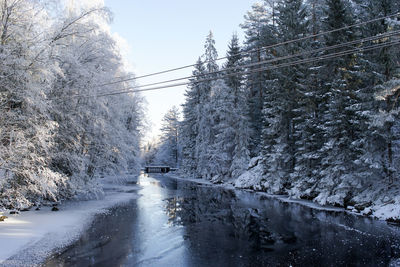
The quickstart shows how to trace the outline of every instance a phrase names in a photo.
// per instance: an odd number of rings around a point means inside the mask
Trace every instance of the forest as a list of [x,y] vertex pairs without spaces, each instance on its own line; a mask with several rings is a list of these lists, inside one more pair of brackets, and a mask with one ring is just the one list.
[[117,174],[129,170],[138,172],[140,168],[140,139],[143,133],[144,102],[142,97],[136,93],[104,97],[93,97],[112,90],[122,90],[134,82],[112,83],[130,74],[126,70],[116,38],[110,33],[109,24],[112,18],[110,11],[101,6],[86,5],[85,1],[67,6],[61,1],[2,0],[0,4],[0,154],[0,207],[11,209],[24,209],[47,202],[53,203],[72,198],[92,198],[102,194],[102,188],[96,178],[102,175]]
[[[254,5],[247,13],[241,26],[246,35],[243,46],[234,33],[225,57],[219,58],[212,32],[207,36],[204,47],[204,54],[199,57],[187,90],[180,122],[179,109],[173,108],[165,115],[160,147],[147,147],[147,161],[179,166],[181,174],[186,177],[207,179],[215,183],[230,183],[237,187],[262,191],[272,194],[286,194],[293,198],[312,200],[323,205],[327,204],[347,207],[378,216],[385,209],[389,209],[390,216],[399,216],[400,130],[400,57],[399,40],[400,20],[399,16],[400,2],[392,0],[285,0],[279,1],[266,0]],[[219,64],[220,59],[224,59],[224,63]]]

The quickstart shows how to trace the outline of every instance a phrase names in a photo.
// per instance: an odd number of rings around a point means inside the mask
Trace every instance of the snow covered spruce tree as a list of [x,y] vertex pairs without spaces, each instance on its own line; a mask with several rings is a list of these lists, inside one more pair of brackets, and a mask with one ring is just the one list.
[[[2,75],[10,81],[3,80],[1,89],[0,146],[0,206],[11,208],[21,208],[45,201],[56,201],[74,196],[79,192],[102,191],[93,183],[95,175],[120,172],[131,166],[137,170],[142,110],[140,97],[127,95],[100,99],[92,96],[105,90],[122,89],[128,84],[121,84],[104,87],[97,85],[108,82],[117,76],[126,75],[116,44],[109,33],[107,26],[109,14],[107,10],[100,6],[84,7],[82,3],[75,6],[43,1],[23,1],[0,1],[0,9],[5,19],[2,24],[1,33]],[[54,4],[55,8],[49,9]],[[62,10],[59,14],[56,10]]]
[[211,179],[214,182],[220,182],[234,177],[235,178],[242,174],[247,164],[249,154],[248,149],[249,136],[247,112],[246,107],[246,95],[244,91],[242,82],[243,78],[240,73],[242,70],[241,65],[240,46],[236,35],[234,35],[228,47],[227,57],[227,61],[223,69],[224,79],[218,79],[211,82],[211,87],[210,104],[213,127],[212,132],[214,138],[209,144],[209,148],[210,160],[207,171],[212,174]]
[[[271,192],[284,192],[284,187],[290,185],[291,181],[291,177],[297,166],[297,157],[302,153],[300,148],[301,144],[298,137],[299,133],[298,127],[306,120],[305,103],[307,94],[307,90],[304,86],[307,70],[304,65],[296,65],[285,68],[281,68],[273,71],[273,75],[277,82],[273,83],[269,83],[265,96],[264,103],[265,107],[263,111],[266,123],[263,130],[267,139],[271,138],[275,139],[271,150],[271,140],[265,140],[264,153],[266,169],[275,170],[269,173],[267,180],[270,185]],[[306,9],[302,2],[298,0],[286,0],[279,3],[277,7],[278,12],[276,29],[278,42],[283,42],[303,37],[307,35],[308,27],[308,21],[306,15]],[[295,42],[284,46],[276,47],[276,53],[278,57],[300,54],[306,50],[309,46],[309,42]]]
[[[240,48],[234,37],[229,45],[228,59],[220,73],[209,75],[219,67],[215,62],[216,54],[210,35],[207,40],[205,57],[198,63],[187,94],[182,125],[182,168],[195,176],[211,179],[216,182],[240,175],[235,184],[242,187],[287,194],[299,198],[311,199],[322,204],[333,204],[345,206],[357,203],[365,204],[382,198],[383,188],[389,188],[393,192],[398,191],[399,132],[398,111],[399,50],[397,46],[391,46],[398,36],[384,37],[372,41],[343,45],[348,42],[389,33],[399,27],[398,17],[394,17],[354,27],[346,27],[355,23],[399,12],[398,1],[323,0],[297,0],[271,1],[266,0],[253,6],[242,25],[246,39],[243,51],[249,51],[244,58],[237,55]],[[249,169],[245,172],[248,153],[253,157],[250,161]],[[377,45],[385,46],[375,50],[363,49]],[[244,76],[234,76],[243,70],[249,72]],[[313,35],[296,42],[291,40]],[[202,82],[203,77],[216,79]],[[237,156],[238,148],[244,152]],[[274,45],[288,41],[286,45]]]
[[[252,6],[252,10],[245,15],[245,21],[241,26],[245,33],[246,38],[244,51],[252,51],[244,62],[247,64],[258,63],[263,60],[269,59],[269,54],[259,49],[275,42],[275,38],[270,38],[274,36],[271,32],[274,28],[269,25],[269,21],[267,10],[267,5],[264,3],[257,3]],[[245,81],[246,83],[249,121],[250,123],[250,138],[249,145],[250,157],[258,156],[261,149],[260,143],[261,144],[263,97],[263,92],[265,89],[265,80],[269,80],[265,76],[266,72],[256,72],[250,73]],[[260,66],[245,68],[249,71],[258,69]],[[272,24],[275,24],[275,17],[272,15]],[[275,1],[271,1],[274,8],[275,6]]]
[[228,60],[221,72],[225,75],[224,79],[217,79],[223,74],[217,73],[219,67],[216,62],[217,54],[211,32],[206,39],[205,52],[202,62],[200,59],[193,74],[196,77],[192,79],[186,95],[186,101],[183,107],[184,119],[182,123],[182,170],[186,173],[191,171],[197,177],[203,177],[218,182],[229,178],[239,176],[244,170],[248,160],[248,145],[249,135],[246,105],[246,97],[242,82],[243,78],[235,73],[243,71],[241,67],[242,62],[239,43],[237,37],[233,36],[227,56]]
[[212,86],[213,82],[211,79],[215,79],[219,75],[214,73],[220,69],[216,62],[218,55],[215,45],[215,41],[211,30],[208,36],[207,36],[204,48],[205,48],[205,52],[203,58],[205,69],[204,75],[200,77],[199,96],[199,104],[197,108],[198,134],[196,138],[196,148],[195,155],[198,160],[197,169],[197,175],[205,178],[209,178],[213,177],[213,173],[211,173],[211,153],[210,146],[215,142],[215,130],[214,132],[215,118],[213,112],[213,108],[215,108],[211,103]]
[[[246,76],[245,89],[251,92],[255,83],[260,85],[263,96],[262,127],[262,158],[251,160],[252,169],[239,179],[240,186],[257,188],[276,193],[288,193],[292,196],[311,199],[323,204],[349,205],[358,201],[366,201],[373,191],[376,196],[385,183],[375,182],[387,179],[389,188],[396,188],[393,182],[398,176],[395,166],[398,158],[398,127],[396,123],[397,101],[398,47],[386,47],[369,51],[359,50],[343,56],[329,56],[339,52],[371,45],[388,45],[398,37],[383,38],[359,45],[342,47],[344,43],[364,37],[369,37],[390,32],[398,27],[398,18],[387,19],[340,31],[331,31],[363,20],[394,14],[399,10],[397,1],[349,1],[345,0],[307,1],[280,1],[271,8],[271,1],[266,1],[250,11],[244,24],[248,47],[267,47],[254,52],[253,59],[248,62],[257,62],[257,52],[261,50],[260,58],[271,59],[306,52],[306,57],[297,57],[286,62],[323,56],[329,58],[308,63],[274,69],[274,65],[287,61],[270,62],[270,70]],[[310,34],[315,36],[301,41],[275,47],[268,47],[273,44],[303,37]],[[249,102],[250,114],[255,111],[252,105],[254,94],[249,94]],[[330,46],[337,46],[328,50],[320,49]],[[330,31],[326,34],[318,35],[321,31]],[[258,168],[253,167],[258,162]],[[247,57],[252,58],[252,53]]]
[[154,159],[153,163],[165,165],[176,168],[178,167],[178,162],[180,155],[181,151],[180,144],[180,135],[179,131],[180,123],[179,119],[180,113],[177,107],[173,106],[164,116],[162,122],[160,143],[157,148],[157,152]]
[[225,132],[233,132],[233,136],[225,142],[230,142],[230,144],[224,147],[231,147],[232,151],[232,157],[229,164],[230,165],[229,176],[233,178],[236,178],[244,172],[248,163],[250,154],[249,149],[250,135],[247,99],[247,95],[244,86],[244,75],[240,73],[245,70],[242,66],[244,63],[242,55],[240,53],[242,52],[237,35],[235,34],[228,45],[227,57],[227,61],[224,66],[225,81],[227,89],[226,106],[230,109],[230,113],[226,113],[226,116],[231,115],[231,118],[226,121],[231,123],[226,125]]
[[[327,107],[322,114],[322,123],[324,138],[324,143],[320,150],[322,156],[322,160],[319,166],[321,177],[316,190],[318,193],[316,200],[321,203],[333,203],[342,205],[352,197],[352,188],[359,186],[357,174],[360,169],[355,165],[360,154],[360,150],[356,143],[360,137],[360,119],[354,109],[356,105],[360,105],[360,99],[357,92],[359,77],[359,56],[357,53],[326,60],[321,72],[326,90],[325,96]],[[325,16],[322,26],[325,31],[341,28],[354,23],[355,20],[350,10],[350,3],[345,0],[328,0],[326,3]],[[342,30],[324,35],[325,46],[332,46],[354,40],[357,34],[352,29]],[[326,53],[338,52],[339,50],[334,49]]]
[[199,119],[198,113],[200,102],[200,97],[201,87],[205,85],[199,82],[199,80],[204,79],[205,68],[201,59],[199,58],[192,74],[195,77],[191,79],[185,94],[186,98],[185,102],[183,105],[183,120],[181,123],[181,136],[180,141],[182,149],[181,162],[181,166],[180,166],[182,173],[192,177],[197,175],[196,171],[198,162],[198,158],[196,157],[197,137],[199,131],[198,127]]
[[[301,84],[300,95],[298,105],[295,131],[296,149],[296,165],[291,180],[291,187],[288,192],[293,196],[310,199],[316,196],[314,190],[317,185],[320,178],[318,168],[323,157],[319,151],[324,141],[322,127],[322,118],[321,114],[326,110],[326,101],[325,97],[327,87],[323,86],[324,80],[321,74],[322,68],[324,61],[317,61],[306,65],[306,75]],[[307,34],[317,35],[321,33],[323,12],[322,6],[326,3],[318,0],[307,0],[304,4],[308,12],[307,19],[308,21]],[[323,40],[319,37],[315,37],[305,40],[307,49],[305,51],[307,56],[312,57],[323,56],[323,50],[320,49],[324,46]],[[312,50],[317,51],[312,53],[307,52]]]
[[[375,97],[365,109],[364,116],[369,123],[368,135],[364,137],[363,155],[360,160],[364,162],[369,166],[369,183],[376,184],[393,183],[399,172],[398,164],[395,163],[396,154],[396,149],[398,150],[399,135],[396,124],[396,100],[397,84],[399,72],[399,52],[397,47],[393,46],[366,52],[364,56],[368,64],[366,67],[370,74],[367,80],[369,97]],[[390,15],[400,10],[399,4],[395,1],[379,1],[371,0],[361,9],[362,15],[370,19]],[[396,22],[396,18],[390,18],[363,26],[363,35],[370,36],[376,36],[389,33],[400,28],[400,24]],[[381,39],[374,44],[387,44],[396,40],[399,37],[390,37]]]

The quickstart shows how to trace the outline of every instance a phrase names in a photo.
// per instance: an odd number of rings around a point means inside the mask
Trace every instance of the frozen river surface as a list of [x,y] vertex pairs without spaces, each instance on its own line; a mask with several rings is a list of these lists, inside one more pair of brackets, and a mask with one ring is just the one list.
[[141,177],[138,180],[140,197],[126,204],[111,209],[109,213],[98,215],[80,240],[60,253],[48,259],[45,266],[292,266],[400,266],[400,232],[398,227],[388,225],[384,222],[355,216],[335,211],[322,211],[313,209],[294,203],[286,203],[254,193],[204,185],[164,176]]

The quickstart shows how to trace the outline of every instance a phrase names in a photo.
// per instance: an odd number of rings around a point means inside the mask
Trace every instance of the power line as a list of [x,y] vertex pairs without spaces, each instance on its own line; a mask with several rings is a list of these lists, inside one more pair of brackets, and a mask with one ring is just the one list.
[[[128,87],[131,89],[135,89],[138,88],[142,89],[144,87],[154,86],[164,84],[190,79],[195,77],[208,76],[210,75],[224,73],[228,71],[258,66],[270,63],[273,63],[285,60],[311,55],[317,53],[324,52],[330,50],[344,47],[352,45],[355,45],[390,37],[400,34],[400,30],[389,32],[383,34],[367,37],[360,39],[351,41],[344,43],[326,47],[324,47],[294,54],[257,62],[229,68],[212,72],[201,74],[188,76],[169,80],[153,83],[142,85]],[[99,94],[107,93],[109,92],[99,92]],[[77,97],[81,94],[76,94]]]
[[[395,17],[400,15],[400,12],[390,15],[373,19],[366,21],[335,29],[315,34],[305,36],[297,39],[293,39],[288,41],[282,42],[275,44],[259,48],[246,51],[243,51],[231,56],[236,56],[250,54],[254,52],[261,52],[273,48],[309,39],[340,31],[360,26],[364,25],[378,21]],[[120,83],[158,75],[176,71],[196,66],[196,64],[191,64],[180,67],[169,69],[162,71],[157,72],[143,75],[129,78],[119,77],[117,78],[123,78],[122,80],[111,82],[106,83],[98,85],[96,85],[100,87]],[[228,58],[228,56],[226,56],[215,59],[215,61],[223,60]],[[203,62],[207,63],[208,61]]]
[[[213,78],[205,79],[194,82],[196,83],[201,83],[221,79],[232,76],[239,75],[243,75],[255,73],[263,71],[270,70],[302,64],[310,63],[339,56],[342,56],[355,53],[356,52],[364,52],[376,49],[392,46],[398,44],[400,44],[400,40],[399,40],[388,43],[375,45],[369,47],[363,48],[359,48],[330,54],[323,56],[301,60],[293,62],[286,63],[274,66],[265,67],[249,71],[237,73],[226,74],[226,75]],[[168,88],[181,86],[190,84],[190,82],[182,82],[184,83],[179,83],[144,89],[140,89],[139,87],[129,87],[123,90],[101,94],[91,95],[77,95],[65,98],[53,99],[55,100],[81,98],[97,97],[117,95],[121,94],[137,92],[150,91],[164,89]]]
[[[377,49],[396,45],[400,44],[400,40],[397,40],[386,43],[373,45],[368,47],[362,48],[358,48],[335,53],[333,53],[317,57],[300,60],[281,64],[278,65],[265,67],[249,71],[239,72],[241,73],[234,73],[226,74],[222,76],[196,81],[193,83],[200,83],[217,80],[232,76],[239,75],[243,75],[255,73],[264,71],[269,70],[273,70],[285,67],[293,66],[301,64],[305,64],[324,60],[347,55],[352,54],[356,52],[365,52]],[[168,88],[181,86],[190,84],[192,82],[183,82],[174,84],[142,89],[135,87],[129,87],[124,90],[120,91],[111,92],[102,94],[90,95],[78,95],[72,96],[65,98],[51,99],[54,100],[63,100],[77,98],[86,98],[97,97],[110,96],[129,93],[148,91],[159,90]]]

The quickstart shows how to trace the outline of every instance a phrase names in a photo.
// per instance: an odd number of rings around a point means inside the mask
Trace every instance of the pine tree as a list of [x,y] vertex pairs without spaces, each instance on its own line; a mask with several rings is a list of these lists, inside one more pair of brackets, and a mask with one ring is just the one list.
[[209,145],[208,153],[209,157],[208,163],[206,169],[212,179],[213,182],[220,182],[230,177],[231,175],[230,170],[232,162],[233,152],[234,151],[235,131],[233,120],[235,116],[232,106],[234,102],[234,96],[232,90],[225,83],[222,79],[211,82],[210,114],[213,127],[212,131],[214,136],[213,140]]
[[[364,120],[371,122],[366,127],[369,134],[364,137],[363,142],[363,149],[364,153],[360,160],[368,165],[371,172],[369,176],[373,182],[377,177],[388,178],[389,182],[393,180],[395,169],[393,159],[393,146],[398,138],[393,134],[392,111],[391,97],[388,97],[391,88],[395,88],[397,71],[397,61],[400,56],[396,47],[385,47],[378,50],[374,50],[366,53],[364,57],[366,62],[365,66],[366,72],[370,74],[365,80],[366,85],[363,94],[371,100],[363,109]],[[387,16],[399,11],[399,4],[395,1],[383,1],[369,0],[364,6],[363,15],[370,19],[383,16]],[[374,23],[368,24],[363,27],[363,36],[374,36],[392,31],[400,28],[398,24],[394,23],[393,19],[386,19]],[[377,42],[384,44],[394,40],[393,37],[382,39]],[[374,96],[378,96],[378,101],[375,101]]]
[[[248,55],[248,58],[245,64],[257,63],[271,58],[269,51],[261,51],[260,49],[265,46],[275,43],[273,28],[269,25],[270,17],[269,19],[265,4],[257,3],[252,6],[252,10],[245,15],[245,22],[240,26],[244,29],[246,36],[246,46],[243,50],[254,51]],[[265,85],[264,81],[267,80],[266,73],[262,72],[256,72],[247,75],[245,88],[246,86],[247,90],[248,114],[250,126],[250,131],[249,150],[252,157],[257,156],[261,150],[262,118],[263,98],[265,89]],[[247,68],[248,71],[259,68],[259,66]]]
[[160,144],[156,155],[154,160],[156,164],[161,164],[170,166],[176,168],[178,167],[178,157],[180,157],[180,149],[179,116],[180,112],[179,112],[178,108],[174,106],[164,115],[162,122]]
[[232,128],[234,133],[230,138],[232,138],[231,143],[232,151],[229,174],[230,177],[236,178],[243,173],[249,159],[249,149],[248,151],[250,135],[249,128],[248,107],[246,101],[246,94],[243,82],[245,78],[239,74],[244,69],[240,66],[244,63],[241,55],[240,54],[241,50],[236,33],[232,38],[228,46],[227,57],[227,61],[224,67],[226,69],[225,74],[230,75],[225,78],[225,82],[227,86],[227,93],[228,97],[231,96],[231,102],[226,103],[230,106],[230,109],[227,113],[231,115],[228,127]]
[[[197,112],[198,120],[198,134],[196,140],[196,151],[195,155],[198,160],[197,171],[197,175],[206,178],[212,178],[208,166],[211,156],[209,148],[215,141],[214,123],[219,123],[213,121],[212,112],[213,108],[211,104],[211,89],[212,81],[203,81],[200,85],[200,97]],[[205,52],[203,56],[203,60],[205,63],[205,75],[201,78],[206,79],[214,79],[219,75],[213,72],[220,70],[216,62],[218,55],[216,50],[212,32],[210,32],[206,39],[205,46]]]
[[[360,101],[357,94],[358,62],[356,53],[351,55],[333,58],[326,61],[323,70],[323,80],[325,81],[326,91],[324,98],[327,102],[327,108],[323,112],[322,126],[324,130],[324,144],[320,150],[323,159],[320,165],[320,169],[321,179],[318,186],[320,192],[316,200],[322,203],[330,202],[342,205],[351,198],[351,187],[358,186],[358,179],[354,179],[357,170],[356,161],[359,155],[360,151],[354,142],[358,140],[360,133],[359,117],[357,118],[354,108]],[[354,23],[347,0],[327,0],[327,6],[325,10],[326,17],[323,23],[324,30],[329,30],[341,28]],[[353,40],[357,34],[349,29],[339,31],[324,35],[325,45],[330,46],[335,45]],[[335,52],[340,50],[331,50],[330,53]],[[332,190],[336,190],[334,194]]]
[[182,133],[181,136],[182,158],[181,168],[183,172],[187,175],[195,176],[197,171],[198,159],[196,156],[197,145],[197,138],[199,131],[199,118],[198,113],[200,106],[200,95],[203,90],[201,87],[205,85],[196,81],[204,79],[205,70],[204,65],[200,58],[199,58],[196,64],[195,69],[192,75],[196,78],[192,78],[185,95],[186,97],[185,102],[183,105],[183,120],[181,124]]
[[[300,110],[301,99],[304,88],[303,84],[305,80],[305,70],[304,66],[294,66],[286,68],[271,71],[271,77],[267,83],[266,92],[264,98],[264,102],[263,115],[264,119],[263,134],[263,153],[265,168],[268,172],[265,177],[266,182],[269,186],[271,191],[282,193],[290,182],[290,176],[293,172],[296,165],[296,157],[298,143],[296,143],[296,130],[297,124],[300,120],[299,116],[305,116]],[[280,2],[278,6],[277,26],[275,30],[278,34],[278,40],[282,42],[289,40],[300,38],[306,34],[308,25],[305,8],[302,4],[302,1],[293,1],[289,0]],[[307,47],[307,42],[301,42],[279,47],[273,51],[278,57],[300,53]]]
[[[322,62],[313,62],[302,69],[303,77],[300,81],[301,86],[297,87],[299,97],[297,103],[297,107],[295,110],[295,120],[294,134],[296,151],[295,155],[296,163],[294,171],[291,175],[291,188],[289,192],[292,196],[312,199],[316,196],[314,190],[320,177],[318,171],[322,159],[322,155],[319,151],[323,143],[322,118],[321,114],[326,110],[326,100],[324,97],[326,93],[326,88],[323,84],[323,80],[320,72],[322,68]],[[304,30],[310,34],[317,35],[320,31],[321,27],[322,7],[322,1],[318,0],[310,0],[306,2],[308,11],[308,27]],[[315,37],[305,41],[302,47],[308,50],[319,49],[323,46],[322,39]],[[322,52],[312,53],[312,57],[322,56]]]

